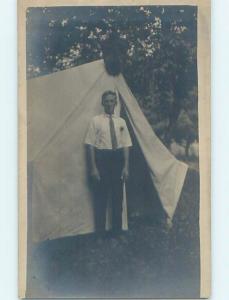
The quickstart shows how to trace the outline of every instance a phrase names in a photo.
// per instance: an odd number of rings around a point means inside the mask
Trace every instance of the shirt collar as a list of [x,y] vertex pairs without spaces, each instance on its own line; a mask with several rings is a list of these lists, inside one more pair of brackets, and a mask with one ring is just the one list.
[[[110,117],[110,114],[108,114],[104,112],[103,114],[105,118],[106,117],[109,118]],[[118,117],[114,114],[111,115],[113,117],[111,118],[115,118]]]

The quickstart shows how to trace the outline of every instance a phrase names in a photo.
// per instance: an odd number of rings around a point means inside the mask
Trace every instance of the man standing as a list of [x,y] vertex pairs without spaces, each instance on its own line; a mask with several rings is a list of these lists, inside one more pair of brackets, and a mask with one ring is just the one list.
[[90,171],[93,181],[95,196],[95,219],[96,231],[103,236],[105,234],[106,212],[109,197],[111,198],[112,212],[112,230],[114,234],[121,232],[122,228],[122,211],[123,189],[123,181],[127,181],[129,174],[129,148],[132,144],[129,132],[127,128],[125,120],[120,117],[114,115],[114,110],[117,103],[117,98],[115,93],[111,91],[106,91],[102,96],[102,105],[104,109],[104,113],[93,118],[90,124],[85,140],[85,144],[88,145],[90,165]]

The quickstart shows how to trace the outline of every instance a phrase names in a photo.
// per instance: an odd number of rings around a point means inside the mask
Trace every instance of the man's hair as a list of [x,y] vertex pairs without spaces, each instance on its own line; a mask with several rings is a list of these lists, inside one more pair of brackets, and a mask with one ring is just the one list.
[[116,99],[116,103],[117,105],[117,100],[116,93],[110,90],[106,91],[102,94],[102,105],[104,105],[104,102],[107,96],[110,95],[114,96]]

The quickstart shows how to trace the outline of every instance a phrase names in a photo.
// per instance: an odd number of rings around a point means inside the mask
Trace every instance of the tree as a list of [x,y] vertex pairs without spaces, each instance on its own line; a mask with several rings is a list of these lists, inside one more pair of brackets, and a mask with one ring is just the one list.
[[194,122],[193,121],[188,114],[184,111],[182,111],[182,112],[180,115],[175,127],[174,128],[173,136],[175,137],[175,141],[180,144],[182,144],[183,141],[185,141],[185,154],[188,159],[189,156],[189,150],[191,143],[192,143],[196,140],[198,136],[197,132],[198,132]]
[[[184,110],[188,115],[192,110],[197,117],[197,93],[193,93],[197,88],[196,47],[196,24],[197,12],[195,7],[175,6],[142,6],[120,7],[87,7],[31,8],[27,10],[27,70],[28,78],[61,70],[98,59],[103,57],[108,71],[112,76],[122,72],[148,120],[159,136],[168,147],[175,135],[179,135],[186,130],[194,130],[197,135],[198,117],[182,127],[180,117]],[[183,135],[186,141],[191,139],[187,136]]]

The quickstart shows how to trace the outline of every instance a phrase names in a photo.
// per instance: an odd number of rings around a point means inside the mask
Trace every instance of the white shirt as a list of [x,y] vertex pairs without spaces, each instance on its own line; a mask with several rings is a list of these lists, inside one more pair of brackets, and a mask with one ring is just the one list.
[[[91,145],[97,148],[98,149],[112,149],[112,145],[110,131],[109,119],[109,115],[105,114],[98,115],[93,118],[89,126],[86,136],[85,140],[85,144]],[[130,136],[125,120],[123,118],[112,115],[112,118],[114,122],[115,132],[117,140],[117,148],[129,147],[132,146],[132,142]]]

